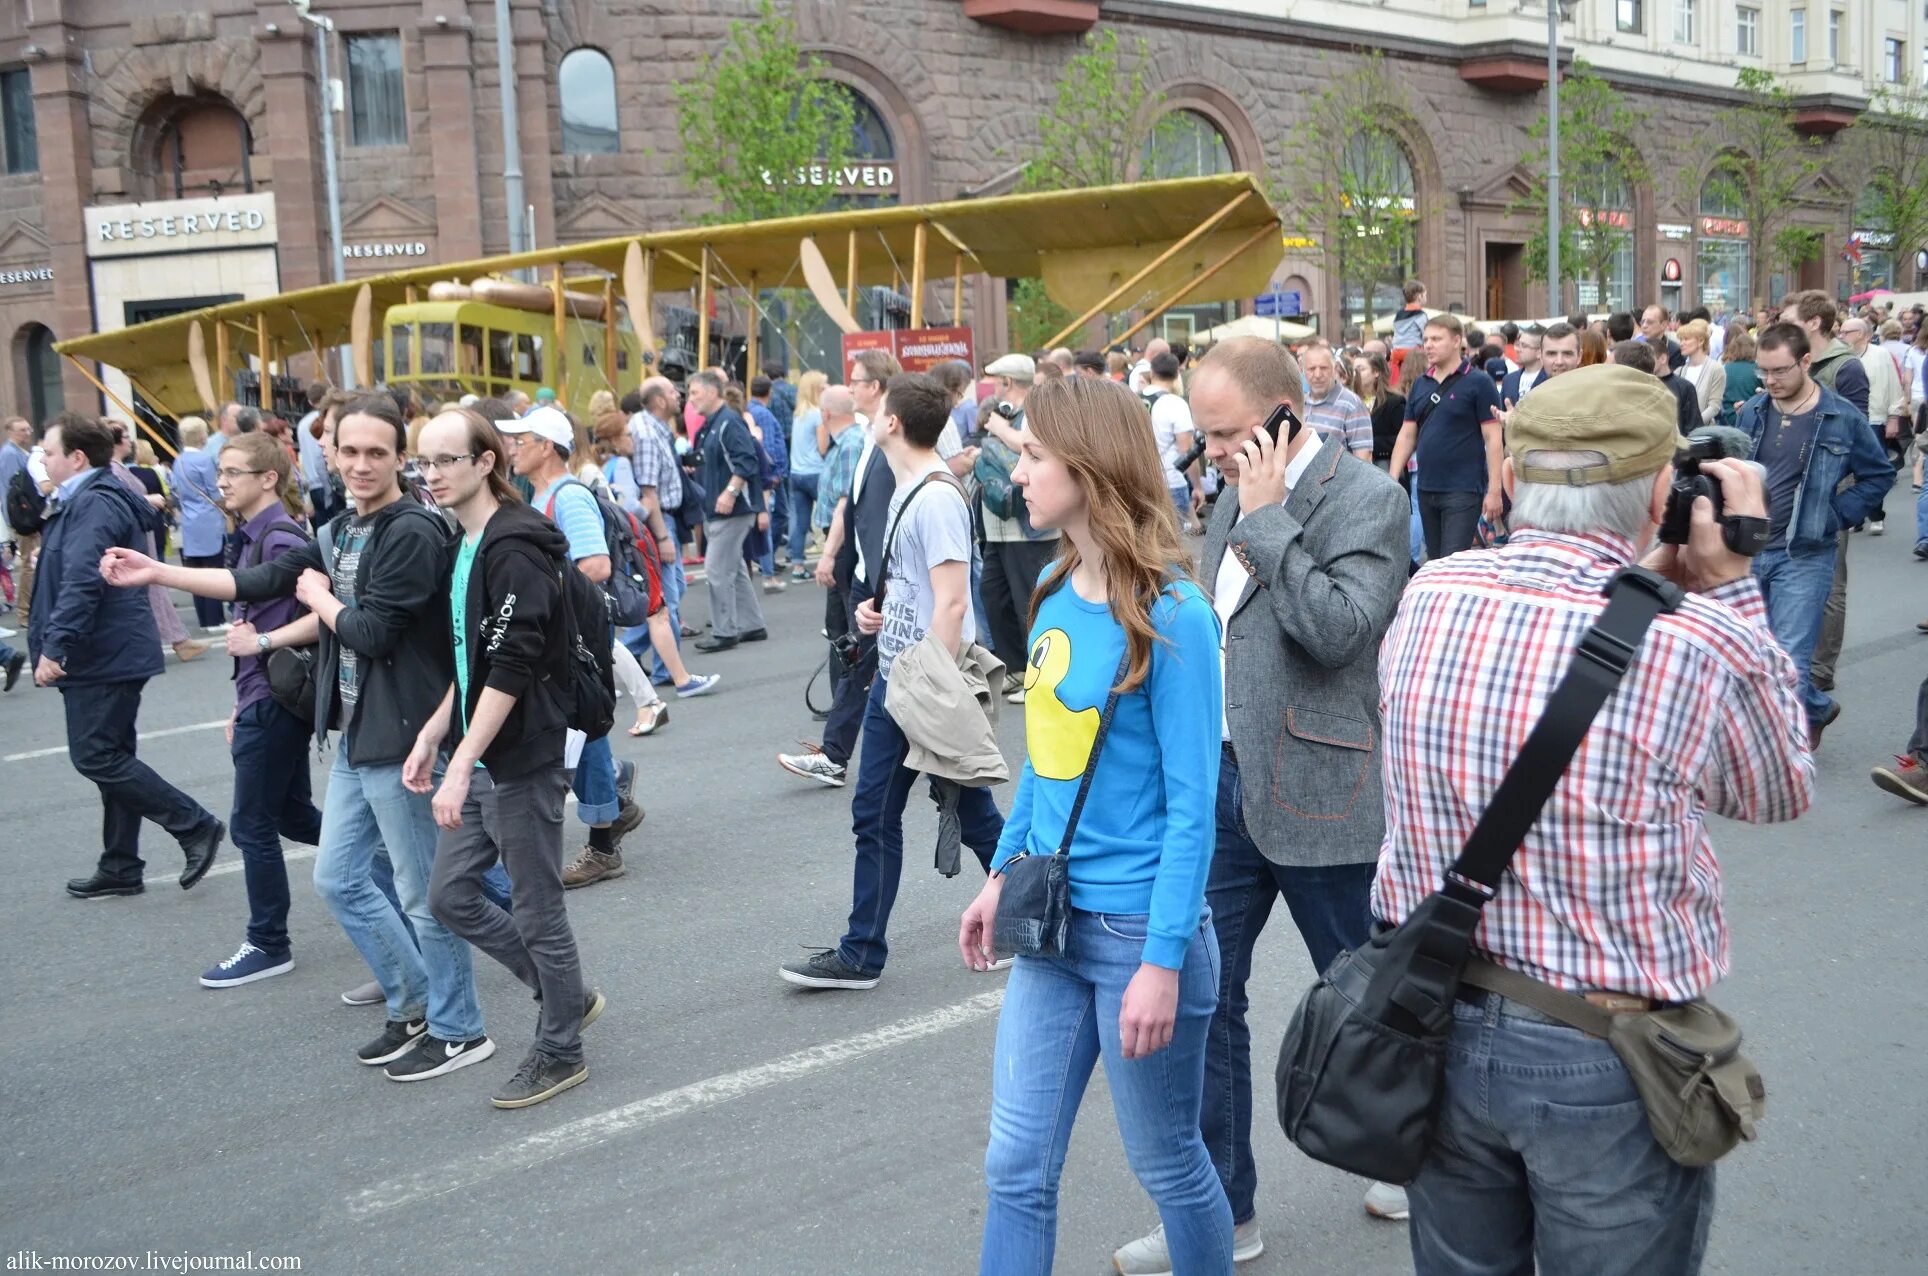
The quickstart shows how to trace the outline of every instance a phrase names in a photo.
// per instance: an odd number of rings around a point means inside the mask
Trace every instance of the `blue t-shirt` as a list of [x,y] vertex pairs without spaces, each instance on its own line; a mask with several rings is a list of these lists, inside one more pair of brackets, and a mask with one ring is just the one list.
[[580,481],[564,476],[546,487],[532,500],[532,505],[552,520],[567,538],[571,560],[577,562],[599,555],[608,555],[609,551],[601,515],[594,496]]
[[471,663],[465,621],[469,586],[480,538],[464,534],[461,538],[453,564],[450,591],[454,661],[457,684],[457,708],[465,733],[468,725],[466,705],[468,695]]
[[[1162,641],[1154,642],[1146,681],[1119,700],[1068,857],[1071,904],[1082,911],[1150,916],[1142,961],[1178,970],[1199,924],[1215,835],[1214,811],[1221,743],[1222,690],[1218,619],[1199,587],[1188,581],[1172,585],[1152,610],[1153,624]],[[1058,849],[1105,703],[1126,650],[1126,635],[1105,604],[1082,600],[1068,581],[1043,600],[1030,635],[1025,710],[1027,757],[993,863],[998,869],[1021,849],[1047,855]]]
[[[1444,399],[1428,413],[1419,428],[1416,452],[1418,489],[1423,492],[1486,492],[1488,474],[1482,426],[1501,408],[1498,389],[1487,373],[1463,363],[1463,372]],[[1442,383],[1428,372],[1421,375],[1406,401],[1405,420],[1414,420]]]

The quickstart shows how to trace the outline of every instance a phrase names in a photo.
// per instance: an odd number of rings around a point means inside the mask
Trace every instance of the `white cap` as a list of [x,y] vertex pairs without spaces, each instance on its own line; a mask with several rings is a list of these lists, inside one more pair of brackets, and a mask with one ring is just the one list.
[[568,453],[574,444],[574,431],[567,416],[560,409],[544,406],[532,410],[521,418],[498,420],[492,424],[503,434],[517,434],[532,433],[551,442],[560,452]]

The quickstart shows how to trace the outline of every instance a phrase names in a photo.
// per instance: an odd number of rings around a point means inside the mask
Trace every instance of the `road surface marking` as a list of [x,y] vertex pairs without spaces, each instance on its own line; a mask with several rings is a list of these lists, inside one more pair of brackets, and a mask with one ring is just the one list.
[[[204,730],[226,727],[228,720],[224,719],[140,733],[136,737],[142,741],[181,735]],[[67,754],[68,748],[66,745],[6,755],[0,761],[14,762]]]
[[361,1219],[469,1188],[493,1178],[524,1171],[569,1153],[589,1148],[685,1113],[724,1104],[740,1097],[846,1063],[863,1056],[953,1029],[997,1013],[1005,993],[1001,988],[925,1014],[907,1018],[863,1034],[820,1045],[750,1068],[717,1076],[567,1123],[484,1152],[374,1185],[347,1198],[348,1215]]

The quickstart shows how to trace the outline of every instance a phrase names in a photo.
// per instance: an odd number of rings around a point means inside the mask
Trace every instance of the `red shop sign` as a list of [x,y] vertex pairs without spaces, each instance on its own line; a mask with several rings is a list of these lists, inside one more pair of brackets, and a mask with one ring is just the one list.
[[1746,238],[1750,232],[1746,220],[1711,217],[1703,217],[1700,221],[1700,231],[1704,235],[1740,238]]

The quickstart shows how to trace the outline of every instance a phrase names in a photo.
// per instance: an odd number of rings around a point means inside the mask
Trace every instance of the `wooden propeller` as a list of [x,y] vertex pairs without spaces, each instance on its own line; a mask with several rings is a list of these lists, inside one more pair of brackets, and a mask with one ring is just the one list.
[[357,292],[351,315],[350,341],[354,368],[357,384],[364,388],[373,386],[376,382],[372,354],[372,288],[365,282]]
[[809,290],[826,315],[845,333],[857,333],[862,329],[848,308],[825,258],[813,239],[806,237],[800,241],[799,256],[802,272]]
[[[623,275],[625,300],[633,330],[645,354],[653,354],[655,347],[652,312],[653,266],[653,253],[646,255],[638,241],[632,241],[626,249]],[[613,314],[606,321],[615,322]]]
[[216,410],[218,406],[206,353],[206,341],[204,329],[200,321],[196,320],[189,325],[187,336],[188,349],[187,353],[188,363],[200,401],[210,411]]

